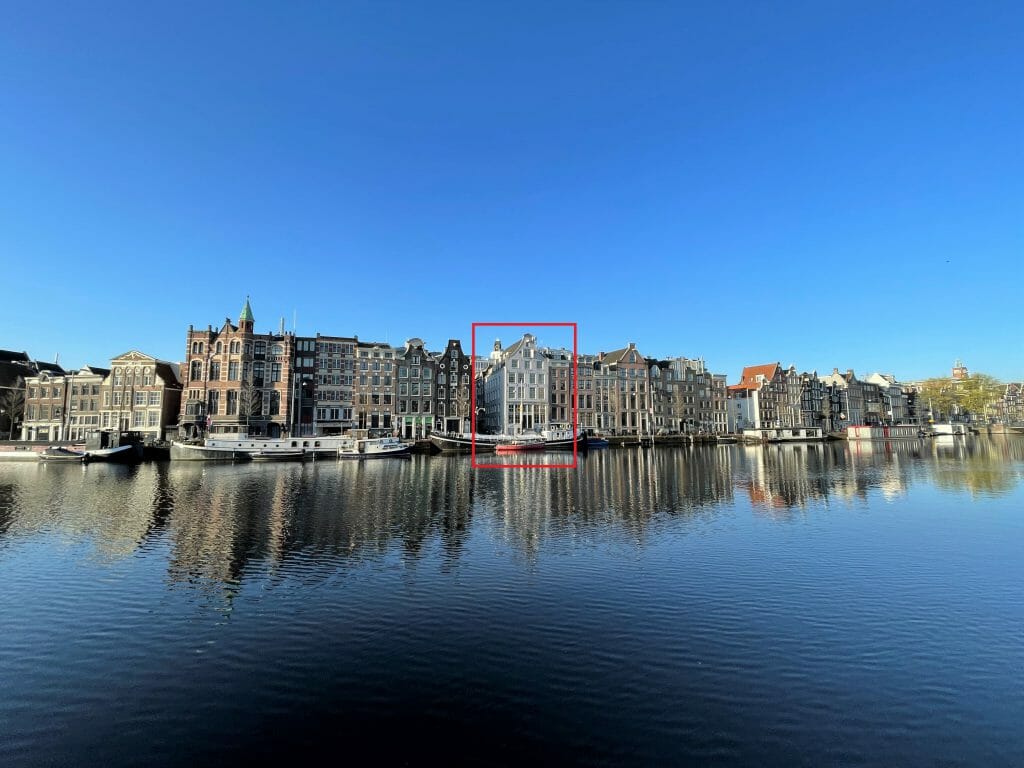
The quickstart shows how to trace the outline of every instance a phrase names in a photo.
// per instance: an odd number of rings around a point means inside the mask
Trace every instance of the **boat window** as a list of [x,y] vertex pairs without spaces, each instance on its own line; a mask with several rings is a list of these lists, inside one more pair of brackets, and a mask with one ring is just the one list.
[[291,441],[291,447],[297,447],[297,441]]
[[307,447],[309,446],[309,442],[307,441],[303,441],[303,447]]

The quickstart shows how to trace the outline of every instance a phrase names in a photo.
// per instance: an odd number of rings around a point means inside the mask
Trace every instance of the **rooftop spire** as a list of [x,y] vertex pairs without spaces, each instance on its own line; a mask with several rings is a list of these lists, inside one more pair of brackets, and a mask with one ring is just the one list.
[[247,295],[244,307],[239,317],[239,322],[245,322],[254,323],[254,318],[250,304],[249,296]]

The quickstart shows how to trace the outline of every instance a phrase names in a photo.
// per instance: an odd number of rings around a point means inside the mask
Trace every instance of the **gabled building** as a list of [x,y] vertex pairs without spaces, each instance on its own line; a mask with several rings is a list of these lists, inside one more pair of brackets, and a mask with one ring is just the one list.
[[599,355],[599,364],[607,377],[606,384],[610,385],[609,397],[614,423],[610,431],[614,434],[646,434],[650,432],[652,403],[650,396],[650,380],[647,362],[634,343],[630,342],[627,347]]
[[100,431],[129,432],[138,434],[147,442],[164,441],[168,426],[177,425],[182,395],[182,387],[175,365],[133,349],[112,359],[110,370],[101,384]]
[[435,356],[428,351],[422,339],[412,338],[405,343],[404,347],[395,350],[395,363],[397,367],[397,421],[401,436],[407,438],[420,438],[427,437],[433,429],[436,399],[435,385],[438,362]]
[[293,422],[293,377],[296,340],[294,335],[281,329],[279,333],[256,334],[254,317],[248,298],[235,326],[228,318],[218,330],[209,325],[204,331],[189,326],[186,338],[185,364],[181,372],[183,388],[179,418],[179,432],[182,437],[195,438],[207,435],[247,434],[253,436],[276,438],[298,432]]
[[757,429],[781,426],[781,405],[786,387],[783,370],[779,363],[749,366],[743,369],[740,382],[728,387],[730,403],[729,414],[729,427],[731,432],[740,432],[745,429]]
[[841,373],[838,368],[834,368],[832,373],[820,378],[829,391],[830,401],[833,405],[833,430],[840,431],[851,425],[865,425],[865,406],[864,391],[862,383],[855,375],[853,369],[848,369],[845,373]]
[[435,429],[442,432],[461,433],[470,431],[471,407],[471,378],[474,374],[469,356],[463,351],[460,339],[449,339],[444,350],[436,355],[436,400]]
[[506,349],[502,349],[500,340],[496,341],[491,356],[490,363],[483,377],[483,423],[487,432],[510,435],[538,431],[549,428],[549,360],[538,346],[535,335],[527,333],[519,340]]
[[[881,419],[884,424],[906,424],[913,423],[910,418],[907,394],[903,391],[903,387],[892,374],[884,374],[876,372],[865,377],[865,382],[878,387],[881,400]],[[866,397],[872,397],[869,393]]]

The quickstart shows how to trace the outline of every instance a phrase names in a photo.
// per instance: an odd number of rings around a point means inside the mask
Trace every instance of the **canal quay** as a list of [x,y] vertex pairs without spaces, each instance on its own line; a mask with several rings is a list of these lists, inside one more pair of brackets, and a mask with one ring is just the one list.
[[1024,539],[1024,439],[981,436],[887,443],[610,449],[581,455],[577,470],[470,470],[468,456],[414,456],[403,461],[217,465],[157,461],[136,466],[0,463],[0,678],[0,765],[204,764],[282,756],[300,760],[326,751],[388,763],[807,765],[1024,765],[1024,659],[1021,543]]

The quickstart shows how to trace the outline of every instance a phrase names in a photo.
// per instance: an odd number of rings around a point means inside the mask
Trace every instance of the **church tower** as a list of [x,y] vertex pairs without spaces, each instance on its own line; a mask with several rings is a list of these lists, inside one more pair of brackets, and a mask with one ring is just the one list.
[[239,331],[245,333],[252,333],[254,328],[254,317],[251,308],[248,295],[245,304],[240,314],[238,323]]

